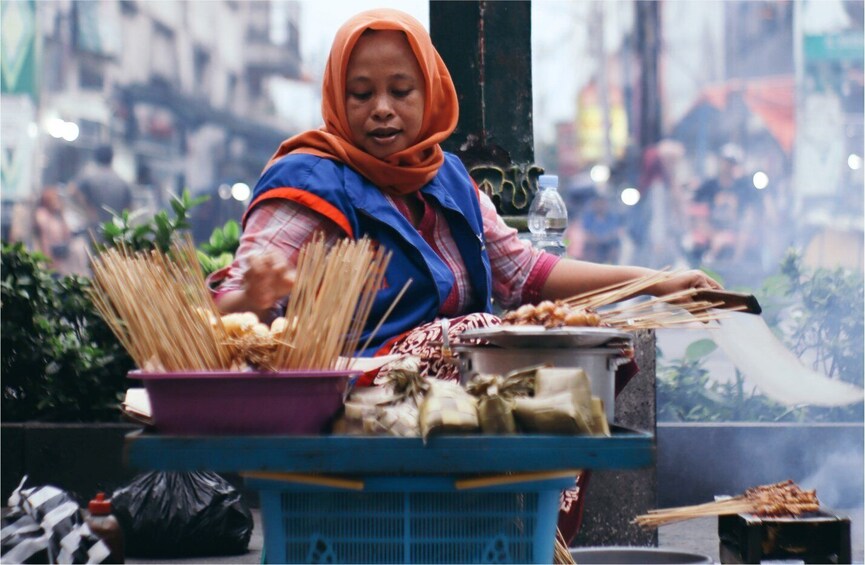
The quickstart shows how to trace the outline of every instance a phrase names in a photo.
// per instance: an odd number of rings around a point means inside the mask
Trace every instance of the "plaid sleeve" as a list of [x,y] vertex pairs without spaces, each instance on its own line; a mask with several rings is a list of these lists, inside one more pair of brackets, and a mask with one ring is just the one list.
[[300,249],[318,232],[322,232],[330,245],[342,236],[342,232],[332,221],[305,207],[289,200],[275,199],[263,202],[254,208],[249,216],[232,264],[227,268],[213,274],[208,281],[217,300],[223,293],[243,288],[243,275],[247,268],[250,257],[269,251],[281,252],[290,265],[296,265]]
[[520,239],[517,234],[517,230],[506,225],[495,209],[494,205],[486,193],[480,192],[479,195],[484,226],[484,233],[492,267],[493,295],[502,307],[509,308],[528,302],[535,302],[539,300],[541,290],[558,258],[534,248],[529,242]]

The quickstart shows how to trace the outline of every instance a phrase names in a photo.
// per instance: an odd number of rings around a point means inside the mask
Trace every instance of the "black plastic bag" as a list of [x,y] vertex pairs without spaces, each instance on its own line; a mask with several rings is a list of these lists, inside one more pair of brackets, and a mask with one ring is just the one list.
[[9,511],[0,519],[0,561],[7,563],[98,563],[107,562],[110,552],[108,547],[85,523],[81,515],[79,505],[64,491],[53,486],[24,488],[26,475],[8,500]]
[[253,517],[238,491],[219,475],[209,472],[150,472],[138,476],[130,484],[115,491],[112,496],[113,512],[124,530],[127,555],[139,557],[171,557],[217,555],[232,555],[246,552],[253,528]]

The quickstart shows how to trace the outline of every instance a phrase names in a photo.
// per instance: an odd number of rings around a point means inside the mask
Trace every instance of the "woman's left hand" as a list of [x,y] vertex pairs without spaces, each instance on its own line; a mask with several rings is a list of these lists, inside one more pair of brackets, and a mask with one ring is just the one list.
[[702,271],[695,269],[684,272],[654,285],[649,289],[651,294],[658,296],[662,296],[690,289],[723,289],[721,285]]

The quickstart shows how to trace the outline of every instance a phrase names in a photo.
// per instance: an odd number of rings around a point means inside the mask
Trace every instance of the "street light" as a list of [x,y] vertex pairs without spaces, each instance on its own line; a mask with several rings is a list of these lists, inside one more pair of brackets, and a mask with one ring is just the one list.
[[598,184],[602,184],[607,182],[610,177],[610,169],[607,165],[599,164],[592,167],[590,171],[590,177],[592,181]]
[[77,124],[73,122],[68,122],[60,118],[53,117],[55,118],[48,118],[45,122],[45,128],[49,135],[56,139],[63,139],[70,142],[75,141],[79,136],[80,130]]
[[244,183],[239,182],[232,185],[231,190],[231,194],[234,199],[240,201],[245,201],[249,198],[251,191],[249,186]]
[[70,122],[65,122],[63,132],[61,136],[65,141],[72,142],[76,140],[79,136],[80,130],[77,124]]
[[753,186],[758,190],[762,190],[766,188],[769,184],[769,180],[768,175],[762,171],[758,171],[753,174],[752,180]]
[[638,189],[632,187],[628,187],[623,190],[620,196],[621,200],[625,205],[630,206],[634,206],[640,201],[641,197],[640,193]]
[[50,118],[45,121],[45,128],[48,134],[52,137],[56,139],[62,138],[65,131],[65,121],[59,118]]
[[859,170],[862,166],[863,161],[862,157],[854,153],[852,153],[848,156],[847,161],[848,167],[852,170]]

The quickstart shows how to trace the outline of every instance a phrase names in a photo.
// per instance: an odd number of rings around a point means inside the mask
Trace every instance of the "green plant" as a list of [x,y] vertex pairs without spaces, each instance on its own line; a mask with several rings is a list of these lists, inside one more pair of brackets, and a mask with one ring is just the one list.
[[[779,274],[767,280],[758,294],[767,307],[767,321],[793,353],[817,371],[829,377],[846,381],[861,388],[865,383],[865,355],[862,350],[865,339],[865,286],[862,273],[840,269],[808,269],[803,265],[801,254],[791,250],[781,262]],[[807,408],[808,418],[832,421],[861,421],[864,414],[863,403],[835,408]]]
[[[2,311],[2,414],[5,421],[39,420],[52,421],[109,421],[118,419],[117,403],[128,385],[126,374],[135,365],[96,311],[87,293],[92,282],[84,277],[56,277],[47,268],[47,259],[41,254],[28,252],[22,244],[2,245],[2,296],[0,300]],[[101,226],[105,241],[100,248],[123,246],[133,251],[168,250],[177,233],[190,227],[190,210],[205,201],[207,197],[192,198],[186,190],[181,196],[172,199],[173,218],[162,210],[149,219],[137,218],[126,209]],[[229,264],[239,243],[240,229],[236,222],[229,221],[224,227],[215,229],[209,241],[201,246],[198,255],[205,274]]]
[[838,378],[862,387],[865,373],[862,344],[865,340],[863,329],[865,322],[865,292],[862,274],[838,269],[823,269],[809,270],[803,266],[801,256],[790,251],[781,264],[780,275],[766,282],[761,293],[765,302],[772,304],[772,322],[780,331],[791,350],[802,358],[810,362],[815,369],[832,378]]
[[118,419],[117,405],[121,394],[127,387],[126,374],[134,366],[131,359],[93,308],[85,293],[91,282],[83,277],[55,278],[46,268],[46,258],[40,254],[28,252],[22,244],[8,245],[3,243],[0,264],[0,298],[2,337],[2,413],[4,421],[41,420],[48,421],[110,421]]
[[170,204],[174,213],[173,219],[165,210],[158,211],[151,219],[142,219],[140,214],[133,214],[128,210],[124,210],[113,216],[111,220],[102,224],[101,228],[105,241],[104,246],[109,247],[125,246],[132,251],[144,251],[154,249],[158,249],[164,252],[168,251],[177,232],[190,228],[190,216],[189,211],[194,207],[208,200],[208,195],[192,198],[187,188],[180,196],[172,196]]
[[[863,279],[861,273],[853,273],[839,269],[805,269],[797,252],[790,252],[781,263],[778,274],[767,279],[757,294],[763,309],[763,316],[776,334],[803,362],[831,378],[838,378],[862,387],[865,370],[863,366],[863,309]],[[738,370],[733,381],[721,383],[711,379],[705,367],[706,356],[714,350],[701,340],[690,345],[684,358],[664,362],[662,355],[658,365],[658,403],[659,419],[674,421],[861,421],[863,417],[863,404],[834,408],[808,407],[786,407],[772,401],[753,387],[749,388]]]
[[711,378],[705,366],[706,358],[718,348],[711,339],[702,339],[689,344],[683,357],[664,364],[659,363],[657,378],[657,393],[658,419],[662,421],[708,422],[727,421],[773,421],[796,418],[798,414],[754,391],[747,392],[742,375],[737,370],[735,380],[727,383],[718,382]]
[[[208,196],[192,197],[187,189],[179,197],[172,197],[171,206],[174,213],[173,219],[166,211],[159,211],[152,218],[146,219],[127,210],[114,214],[111,220],[102,224],[101,229],[105,239],[102,248],[123,246],[133,251],[145,251],[155,249],[167,252],[179,232],[190,229],[191,209],[208,200]],[[230,219],[224,226],[215,228],[208,241],[200,245],[197,254],[203,272],[206,276],[230,264],[238,246],[241,231],[238,223]]]
[[209,274],[227,266],[232,262],[234,254],[238,248],[241,230],[239,224],[235,220],[230,220],[221,228],[215,228],[208,242],[201,244],[197,252],[198,258],[205,275]]

